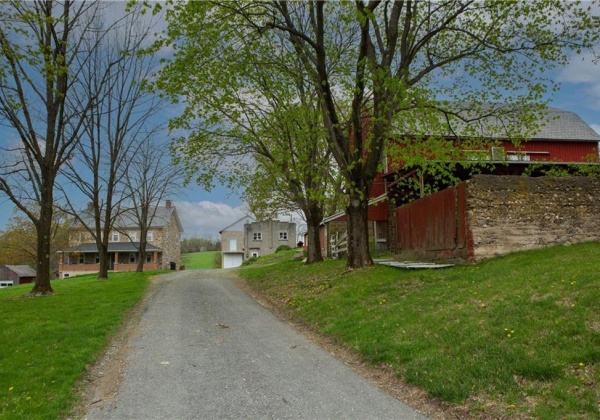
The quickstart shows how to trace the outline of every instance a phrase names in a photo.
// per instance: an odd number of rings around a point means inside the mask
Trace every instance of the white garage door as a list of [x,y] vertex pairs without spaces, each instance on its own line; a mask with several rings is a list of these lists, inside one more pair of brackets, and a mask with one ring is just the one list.
[[224,253],[223,256],[223,268],[233,268],[241,266],[243,262],[243,254],[239,253],[230,254],[228,253]]

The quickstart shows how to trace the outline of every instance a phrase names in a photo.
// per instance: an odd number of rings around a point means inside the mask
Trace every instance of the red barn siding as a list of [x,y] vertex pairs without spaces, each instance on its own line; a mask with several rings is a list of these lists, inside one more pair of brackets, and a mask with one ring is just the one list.
[[534,140],[522,143],[519,147],[515,147],[512,143],[506,142],[503,145],[506,151],[539,152],[548,152],[548,154],[530,154],[531,161],[544,161],[567,162],[589,162],[589,157],[598,158],[598,144],[594,142],[583,142],[571,141],[567,142],[551,141],[537,141]]
[[468,237],[466,217],[465,187],[462,183],[459,187],[450,188],[400,207],[396,209],[396,223],[397,247],[396,254],[416,254],[421,257],[432,258],[451,258],[468,259],[471,252],[468,248]]

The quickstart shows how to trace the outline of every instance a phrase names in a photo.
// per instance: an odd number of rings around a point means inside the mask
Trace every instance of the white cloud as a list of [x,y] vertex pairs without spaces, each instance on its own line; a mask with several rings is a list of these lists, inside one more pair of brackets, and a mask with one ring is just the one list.
[[572,83],[590,83],[595,85],[600,84],[600,75],[599,71],[600,67],[598,62],[594,62],[594,56],[590,53],[583,53],[580,55],[574,55],[571,59],[570,63],[565,67],[559,75],[559,79],[562,81]]
[[175,201],[174,204],[177,209],[180,218],[184,229],[184,237],[206,237],[219,238],[219,231],[243,217],[247,214],[247,209],[244,205],[237,207],[232,207],[226,204],[207,201],[194,202],[186,201]]
[[587,85],[586,92],[586,96],[585,100],[589,101],[591,106],[600,110],[600,63],[594,57],[592,53],[584,53],[580,55],[574,55],[569,64],[558,74],[558,80],[564,84]]

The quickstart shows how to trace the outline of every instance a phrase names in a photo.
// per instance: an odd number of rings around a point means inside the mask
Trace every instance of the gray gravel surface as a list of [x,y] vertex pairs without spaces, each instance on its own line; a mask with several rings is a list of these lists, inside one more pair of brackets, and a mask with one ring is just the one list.
[[159,285],[142,316],[138,335],[132,338],[121,383],[114,399],[93,405],[85,417],[89,419],[424,419],[416,411],[375,387],[338,360],[286,324],[238,288],[226,270],[189,270],[172,273]]

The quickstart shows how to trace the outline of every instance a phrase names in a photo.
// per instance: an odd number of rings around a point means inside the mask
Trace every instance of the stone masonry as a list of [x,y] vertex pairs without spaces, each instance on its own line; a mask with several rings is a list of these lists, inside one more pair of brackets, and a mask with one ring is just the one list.
[[520,250],[533,249],[555,244],[567,244],[586,241],[600,240],[600,179],[583,177],[537,177],[479,175],[467,181],[467,221],[472,239],[472,257],[475,261]]

